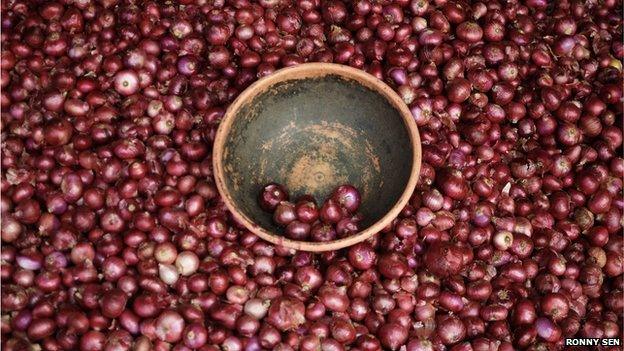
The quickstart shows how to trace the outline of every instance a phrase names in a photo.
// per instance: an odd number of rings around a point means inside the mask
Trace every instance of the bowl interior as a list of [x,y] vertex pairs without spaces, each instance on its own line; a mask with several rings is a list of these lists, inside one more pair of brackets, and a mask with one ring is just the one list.
[[379,220],[395,205],[408,184],[413,160],[410,136],[399,111],[381,94],[353,80],[332,74],[326,76],[288,80],[271,85],[242,105],[236,114],[224,143],[223,156],[223,168],[225,172],[225,183],[234,203],[243,215],[266,230],[279,234],[280,230],[272,223],[271,215],[261,210],[257,203],[258,193],[266,183],[277,182],[288,187],[292,201],[304,194],[312,194],[320,205],[336,186],[346,183],[354,184],[362,194],[361,212],[365,217],[362,230]]

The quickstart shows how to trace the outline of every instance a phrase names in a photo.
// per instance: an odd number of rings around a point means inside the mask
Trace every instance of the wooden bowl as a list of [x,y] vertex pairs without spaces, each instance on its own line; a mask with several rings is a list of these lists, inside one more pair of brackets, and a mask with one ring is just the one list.
[[[322,63],[311,63],[283,69],[252,84],[229,107],[217,132],[213,150],[214,173],[217,186],[224,201],[234,217],[248,229],[269,242],[298,250],[315,251],[337,250],[362,241],[383,229],[395,218],[410,199],[418,178],[421,161],[421,146],[417,127],[408,108],[397,94],[386,84],[365,72],[346,66]],[[297,241],[283,237],[282,230],[273,224],[271,214],[264,212],[257,203],[259,192],[268,182],[276,182],[287,186],[292,200],[303,194],[312,194],[320,205],[336,187],[347,182],[361,190],[362,202],[359,211],[366,217],[361,224],[364,229],[355,235],[328,242]]]

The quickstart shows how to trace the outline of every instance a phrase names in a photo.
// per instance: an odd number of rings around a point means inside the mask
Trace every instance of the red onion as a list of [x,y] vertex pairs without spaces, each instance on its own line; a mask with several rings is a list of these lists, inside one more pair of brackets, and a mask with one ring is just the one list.
[[278,184],[274,183],[270,183],[264,187],[258,200],[261,207],[266,211],[274,211],[275,209],[281,201],[288,201],[288,193],[286,189],[282,186]]
[[440,172],[436,178],[437,183],[440,187],[444,193],[446,195],[454,199],[461,199],[465,196],[467,191],[467,187],[464,179],[462,173],[456,170],[449,169],[445,169]]
[[447,242],[436,242],[427,249],[424,259],[427,264],[428,269],[434,274],[442,276],[447,276],[451,274],[457,274],[461,269],[463,265],[463,259],[459,248],[454,245]]
[[294,204],[284,201],[279,203],[275,209],[274,216],[273,214],[273,219],[275,223],[283,226],[287,225],[296,219],[296,215],[295,208]]
[[456,317],[452,316],[443,317],[438,324],[436,330],[437,330],[437,334],[440,338],[443,344],[448,345],[456,343],[463,339],[466,333],[466,329],[462,321]]
[[363,242],[353,246],[349,249],[348,254],[349,261],[355,268],[363,270],[369,269],[373,267],[376,260],[376,256],[375,252],[371,246],[367,242]]
[[159,315],[155,322],[156,324],[155,329],[156,337],[160,340],[171,343],[176,342],[182,338],[185,323],[182,317],[176,312],[172,310],[166,310]]
[[179,277],[179,273],[176,267],[172,265],[168,264],[159,264],[159,276],[162,281],[168,285],[172,285],[176,283],[178,281]]
[[348,298],[343,289],[331,285],[327,285],[322,287],[319,291],[318,295],[321,302],[326,308],[332,311],[339,312],[345,312],[347,309],[349,304],[348,302]]
[[557,341],[561,336],[561,329],[550,320],[546,318],[541,317],[536,320],[536,327],[538,336],[546,341],[551,342]]
[[267,314],[269,305],[270,305],[268,301],[263,301],[256,298],[252,298],[245,303],[244,308],[245,313],[257,319],[261,319]]
[[381,326],[378,332],[381,343],[383,346],[391,350],[396,350],[407,341],[408,335],[408,330],[403,326],[397,323],[388,323]]
[[354,186],[346,184],[338,187],[333,191],[332,195],[332,199],[338,204],[343,207],[347,210],[352,213],[356,212],[360,204],[361,200],[359,192]]
[[115,318],[119,316],[124,310],[126,306],[127,301],[127,297],[125,293],[120,290],[116,289],[108,292],[104,294],[100,303],[102,308],[102,312],[105,317],[111,318]]
[[297,327],[305,321],[304,313],[305,307],[302,302],[299,301],[292,298],[285,297],[283,298],[279,298],[271,302],[271,306],[268,311],[268,322],[279,330],[284,331],[293,329]]

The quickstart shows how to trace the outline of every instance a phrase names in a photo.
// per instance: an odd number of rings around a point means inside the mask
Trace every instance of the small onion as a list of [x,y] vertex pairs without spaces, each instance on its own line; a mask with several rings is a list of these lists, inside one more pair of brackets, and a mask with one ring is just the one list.
[[169,285],[173,285],[178,281],[180,273],[176,267],[176,266],[169,264],[164,264],[160,263],[158,267],[159,271],[159,276],[162,281],[166,284]]
[[175,266],[179,273],[183,276],[188,276],[196,272],[199,267],[199,259],[195,253],[191,251],[184,251],[179,253],[175,261]]

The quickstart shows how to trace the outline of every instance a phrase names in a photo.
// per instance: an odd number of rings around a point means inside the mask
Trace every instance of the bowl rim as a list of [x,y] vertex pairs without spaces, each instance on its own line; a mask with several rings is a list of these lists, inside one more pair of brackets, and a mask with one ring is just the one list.
[[[228,107],[219,125],[213,145],[213,171],[216,184],[222,199],[236,221],[243,224],[245,228],[261,238],[274,244],[297,250],[316,252],[335,250],[351,246],[367,239],[384,229],[390,222],[394,220],[409,201],[412,195],[419,177],[421,165],[422,152],[420,138],[417,126],[408,107],[394,90],[381,80],[361,70],[343,65],[331,63],[306,63],[277,70],[273,73],[258,80],[245,89]],[[253,221],[238,208],[225,182],[226,173],[223,164],[223,154],[227,137],[238,112],[243,105],[266,90],[270,86],[284,81],[327,76],[328,75],[337,75],[354,81],[380,94],[398,111],[402,118],[410,139],[412,150],[412,164],[410,176],[402,194],[392,207],[384,216],[368,227],[353,235],[343,238],[325,242],[313,242],[294,240],[265,229]]]

